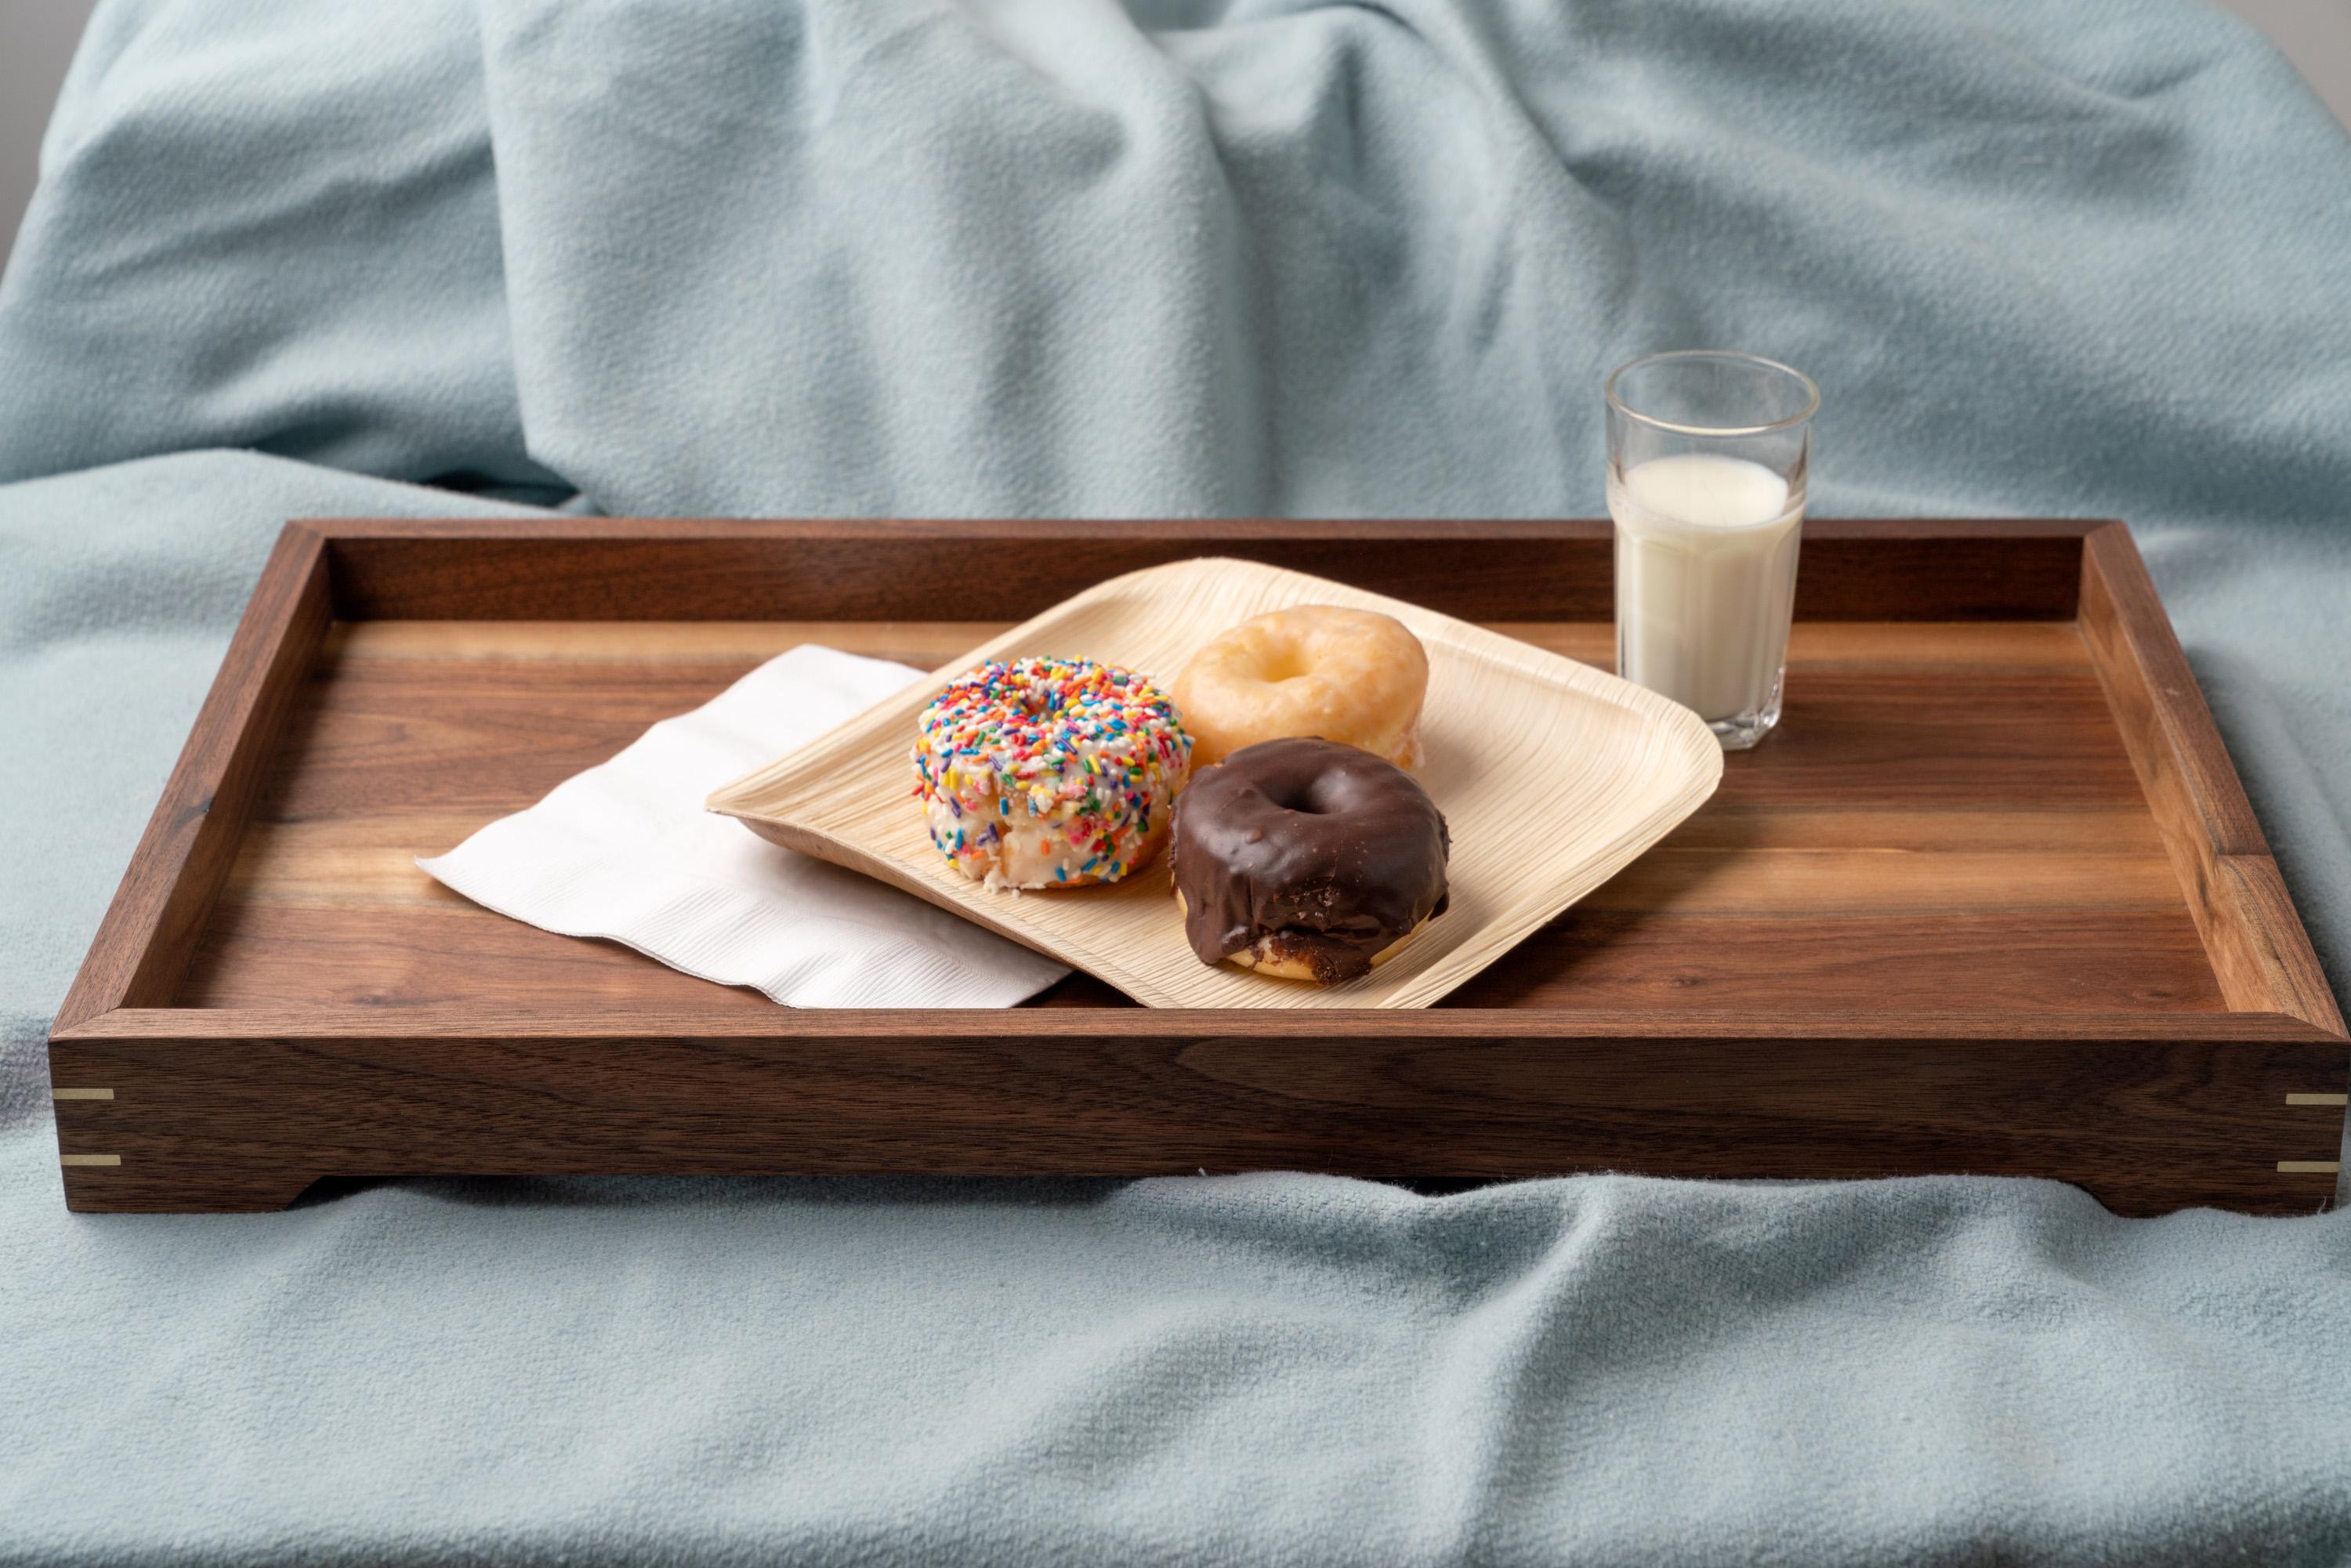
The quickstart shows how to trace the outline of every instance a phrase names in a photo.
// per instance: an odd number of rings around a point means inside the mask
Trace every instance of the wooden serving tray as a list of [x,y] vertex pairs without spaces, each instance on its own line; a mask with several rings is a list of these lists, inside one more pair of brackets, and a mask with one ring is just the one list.
[[1729,758],[1718,796],[1656,849],[1432,1009],[1144,1010],[1081,976],[1020,1010],[798,1012],[677,974],[618,946],[555,936],[474,907],[413,866],[618,749],[654,720],[697,705],[769,654],[808,640],[930,666],[1103,578],[1193,555],[1245,556],[1406,599],[1604,667],[1612,553],[1605,522],[894,523],[557,520],[298,522],[281,537],[167,789],[50,1036],[66,1198],[78,1210],[274,1208],[319,1177],[428,1173],[1182,1173],[1275,1167],[1479,1178],[1595,1170],[1755,1178],[1987,1172],[2073,1180],[2125,1214],[2202,1203],[2279,1214],[2322,1208],[2334,1195],[2347,1071],[2343,1023],[2129,534],[2116,522],[1810,522],[1782,728],[1756,750]]

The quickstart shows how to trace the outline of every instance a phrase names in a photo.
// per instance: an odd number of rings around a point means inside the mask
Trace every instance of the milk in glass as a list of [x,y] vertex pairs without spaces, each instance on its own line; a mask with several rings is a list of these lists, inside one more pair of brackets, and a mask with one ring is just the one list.
[[1707,452],[1658,456],[1610,475],[1607,499],[1615,525],[1618,674],[1681,703],[1711,723],[1771,724],[1776,717],[1796,579],[1803,502],[1781,474],[1747,459]]

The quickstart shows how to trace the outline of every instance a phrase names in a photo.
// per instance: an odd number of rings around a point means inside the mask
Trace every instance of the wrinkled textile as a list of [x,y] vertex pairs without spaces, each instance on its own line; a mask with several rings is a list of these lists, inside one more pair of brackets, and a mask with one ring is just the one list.
[[673,514],[1594,514],[1601,505],[1599,376],[1638,350],[1730,343],[1803,365],[1824,389],[1816,513],[2093,513],[2133,519],[2331,974],[2351,961],[2351,145],[2283,63],[2234,22],[2174,0],[1395,0],[1385,5],[736,0],[733,4],[110,0],[74,66],[0,299],[0,724],[11,761],[0,901],[0,1562],[1864,1563],[2351,1562],[2351,1218],[2116,1219],[2068,1186],[1983,1179],[1761,1186],[1587,1177],[1438,1197],[1302,1176],[1138,1182],[409,1182],[346,1186],[275,1217],[70,1217],[62,1208],[41,1044],[280,520],[306,514],[475,514],[528,503]]

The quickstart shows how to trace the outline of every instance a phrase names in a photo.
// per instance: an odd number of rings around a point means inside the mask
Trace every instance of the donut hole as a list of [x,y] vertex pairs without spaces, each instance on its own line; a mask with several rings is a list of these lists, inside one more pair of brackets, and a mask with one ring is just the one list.
[[1325,772],[1288,786],[1268,789],[1263,791],[1267,800],[1280,810],[1303,815],[1319,816],[1344,814],[1353,809],[1352,797],[1340,775]]
[[1287,812],[1318,815],[1322,813],[1314,810],[1311,803],[1311,790],[1306,789],[1265,791],[1265,799],[1278,810]]
[[1303,651],[1295,641],[1283,640],[1260,649],[1255,676],[1265,684],[1276,685],[1283,685],[1306,677],[1311,671]]
[[1260,627],[1246,641],[1247,662],[1244,667],[1247,677],[1269,686],[1281,687],[1324,678],[1326,663],[1336,653],[1332,639],[1311,628],[1280,625]]

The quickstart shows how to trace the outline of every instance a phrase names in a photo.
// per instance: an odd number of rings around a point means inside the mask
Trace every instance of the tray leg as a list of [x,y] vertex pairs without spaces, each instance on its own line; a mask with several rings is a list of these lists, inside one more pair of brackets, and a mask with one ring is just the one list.
[[68,1155],[62,1157],[61,1170],[68,1209],[80,1213],[267,1212],[287,1208],[317,1178],[308,1172],[261,1167],[224,1154],[208,1157],[202,1149],[189,1149],[161,1158],[149,1155]]

